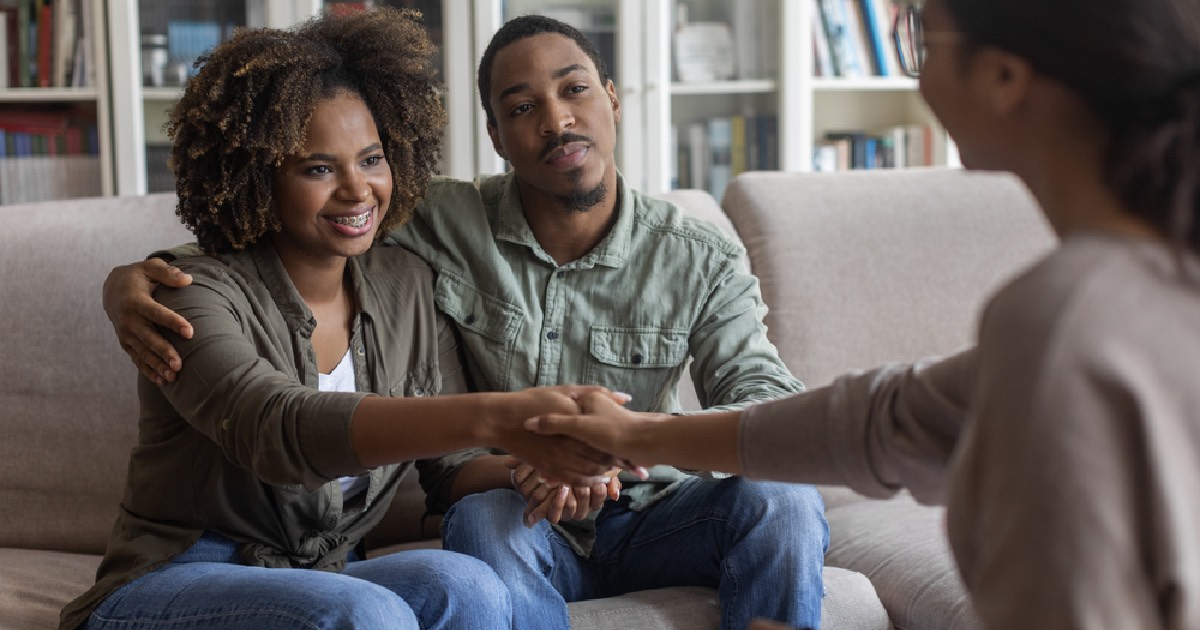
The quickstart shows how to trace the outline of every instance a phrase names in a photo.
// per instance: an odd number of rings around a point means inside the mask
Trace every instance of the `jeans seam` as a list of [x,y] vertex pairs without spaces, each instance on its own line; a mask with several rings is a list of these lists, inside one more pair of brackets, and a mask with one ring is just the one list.
[[265,615],[300,623],[303,627],[317,630],[321,626],[305,618],[287,611],[259,608],[224,612],[217,612],[187,615],[165,620],[133,619],[116,619],[106,617],[96,612],[92,612],[91,619],[109,626],[128,626],[141,627],[146,626],[165,627],[181,624],[190,624],[203,620],[234,616],[253,615]]

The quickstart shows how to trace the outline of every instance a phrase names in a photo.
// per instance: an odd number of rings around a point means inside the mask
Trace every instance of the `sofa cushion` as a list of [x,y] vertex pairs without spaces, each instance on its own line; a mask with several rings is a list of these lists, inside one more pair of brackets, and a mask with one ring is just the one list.
[[912,630],[976,630],[982,628],[963,586],[944,534],[944,509],[920,505],[906,495],[887,500],[862,500],[827,509],[831,538],[826,560],[827,566],[840,567],[864,574],[869,578],[897,629]]
[[920,169],[816,173],[746,173],[732,180],[722,204],[749,252],[752,271],[759,277],[768,311],[768,332],[791,371],[810,388],[823,385],[847,370],[953,352],[971,343],[979,310],[995,287],[1052,247],[1054,238],[1031,196],[1015,177],[947,169]]
[[[101,556],[16,549],[0,549],[0,565],[6,568],[0,575],[0,628],[20,628],[24,630],[52,630],[58,627],[59,612],[64,605],[91,586]],[[675,587],[632,593],[616,597],[574,603],[569,606],[572,629],[583,630],[645,628],[691,630],[719,627],[719,610],[714,589],[699,587]],[[823,603],[822,630],[889,630],[888,618],[866,577],[849,570],[827,567],[825,571],[826,595]],[[392,548],[436,547],[435,542]]]
[[55,630],[58,626],[60,609],[92,586],[96,570],[101,560],[99,555],[16,549],[0,548],[0,565],[5,569],[0,574],[0,628],[31,630]]
[[136,371],[119,346],[101,306],[101,285],[111,267],[142,258],[154,249],[193,239],[174,216],[174,194],[143,197],[105,198],[0,207],[1,224],[20,228],[0,231],[0,355],[6,359],[0,370],[0,409],[4,410],[4,437],[0,447],[0,546],[102,552],[112,526],[123,487],[127,457],[137,432]]

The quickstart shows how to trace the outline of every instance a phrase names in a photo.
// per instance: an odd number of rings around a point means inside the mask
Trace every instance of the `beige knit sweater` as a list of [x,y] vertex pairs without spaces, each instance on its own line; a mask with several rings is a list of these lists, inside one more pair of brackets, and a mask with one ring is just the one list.
[[1000,291],[983,313],[977,348],[952,357],[908,366],[893,366],[841,378],[828,387],[751,408],[744,413],[739,443],[741,462],[748,477],[845,484],[869,496],[886,496],[906,487],[921,501],[946,504],[950,543],[975,605],[989,630],[1034,629],[1194,630],[1200,628],[1200,260],[1190,255],[1182,259],[1161,244],[1101,235],[1081,235],[1066,239],[1060,249]]

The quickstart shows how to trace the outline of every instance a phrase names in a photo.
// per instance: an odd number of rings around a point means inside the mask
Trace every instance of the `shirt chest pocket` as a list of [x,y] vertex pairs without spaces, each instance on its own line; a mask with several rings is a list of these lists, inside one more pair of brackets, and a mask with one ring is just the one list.
[[648,409],[664,401],[674,387],[688,354],[688,331],[684,329],[637,327],[595,327],[590,328],[589,350],[584,383],[600,385],[631,394],[634,400],[631,404],[640,409]]
[[454,276],[443,273],[438,276],[435,288],[435,297],[437,308],[453,321],[458,329],[471,360],[477,364],[480,372],[493,382],[477,384],[482,388],[503,391],[509,389],[507,379],[515,350],[514,345],[523,320],[520,309],[515,306],[479,290]]

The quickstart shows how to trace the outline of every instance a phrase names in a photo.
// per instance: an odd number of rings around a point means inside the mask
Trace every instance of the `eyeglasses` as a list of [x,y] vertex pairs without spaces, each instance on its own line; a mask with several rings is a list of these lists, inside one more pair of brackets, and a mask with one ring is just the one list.
[[910,78],[919,78],[925,64],[928,51],[927,45],[931,42],[957,43],[964,41],[965,33],[958,31],[926,31],[923,26],[920,2],[909,0],[898,11],[893,24],[892,39],[898,55],[902,71]]
[[904,3],[897,12],[892,27],[892,38],[899,60],[902,71],[911,78],[918,78],[924,65],[926,53],[920,6],[914,3]]

